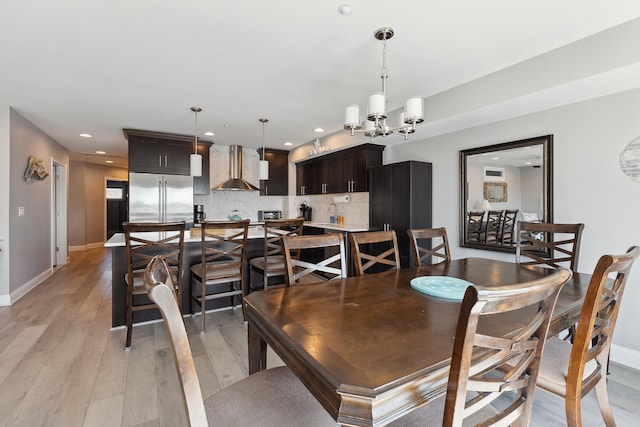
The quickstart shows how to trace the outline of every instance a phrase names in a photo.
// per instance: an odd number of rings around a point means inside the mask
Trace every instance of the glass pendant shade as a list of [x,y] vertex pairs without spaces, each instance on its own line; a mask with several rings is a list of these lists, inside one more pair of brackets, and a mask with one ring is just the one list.
[[262,180],[268,180],[269,178],[269,162],[265,160],[260,160],[259,163],[259,179]]
[[344,125],[345,129],[349,129],[353,128],[356,129],[360,129],[360,118],[359,107],[356,103],[347,107],[345,113],[345,121]]
[[640,137],[630,142],[620,155],[619,160],[620,166],[623,172],[634,180],[640,182]]
[[195,177],[199,177],[202,176],[202,156],[198,154],[191,154],[190,157],[190,175]]

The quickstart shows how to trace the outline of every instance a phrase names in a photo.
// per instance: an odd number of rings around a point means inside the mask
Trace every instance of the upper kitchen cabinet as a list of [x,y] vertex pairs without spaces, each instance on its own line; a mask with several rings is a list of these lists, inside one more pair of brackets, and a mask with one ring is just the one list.
[[[190,156],[193,152],[194,144],[194,136],[189,136],[131,129],[122,129],[128,142],[129,154],[129,172],[156,173],[174,175],[190,175]],[[211,142],[198,140],[198,152],[203,158],[202,176],[194,178],[194,194],[209,194],[209,150]]]
[[[264,149],[264,159],[269,162],[269,180],[260,180],[260,196],[279,196],[288,195],[288,162],[289,154],[288,150]],[[263,150],[261,147],[258,151],[260,158],[263,158]]]
[[367,170],[372,167],[381,165],[384,146],[372,144],[365,144],[348,149],[334,152],[321,157],[297,163],[297,195],[314,194],[322,194],[348,192],[368,192],[368,179]]
[[369,190],[370,194],[369,225],[372,230],[396,230],[401,267],[409,267],[411,255],[409,238],[406,231],[410,228],[430,228],[432,224],[432,167],[431,163],[413,161],[407,161],[376,167],[369,169]]

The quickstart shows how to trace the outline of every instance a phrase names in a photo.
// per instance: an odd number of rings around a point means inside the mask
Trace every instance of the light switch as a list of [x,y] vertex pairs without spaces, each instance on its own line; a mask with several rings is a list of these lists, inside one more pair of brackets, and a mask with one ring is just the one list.
[[25,214],[24,207],[18,207],[18,216],[24,216]]

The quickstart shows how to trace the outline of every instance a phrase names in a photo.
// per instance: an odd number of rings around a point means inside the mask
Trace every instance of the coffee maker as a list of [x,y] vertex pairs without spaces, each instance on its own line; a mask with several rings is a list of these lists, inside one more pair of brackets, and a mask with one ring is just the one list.
[[200,204],[201,205],[194,205],[194,214],[193,219],[194,225],[197,224],[206,219],[206,215],[204,211],[204,206]]
[[303,202],[300,206],[300,212],[302,219],[303,217],[305,221],[311,221],[312,219],[312,207],[308,206],[306,202]]

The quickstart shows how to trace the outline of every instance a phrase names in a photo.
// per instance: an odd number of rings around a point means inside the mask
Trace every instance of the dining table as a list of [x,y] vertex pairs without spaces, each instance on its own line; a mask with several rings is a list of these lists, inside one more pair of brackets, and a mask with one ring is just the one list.
[[[549,269],[484,258],[465,258],[432,265],[413,267],[313,284],[299,285],[253,293],[245,297],[245,313],[248,324],[248,361],[250,374],[266,369],[267,345],[271,347],[339,424],[353,426],[382,426],[445,394],[456,327],[461,303],[460,299],[432,296],[411,287],[411,280],[424,276],[442,276],[461,279],[475,285],[496,286],[520,283],[545,277],[554,271]],[[559,293],[549,330],[549,336],[559,333],[577,321],[591,275],[575,272]],[[491,332],[508,333],[518,328],[519,320],[518,312],[488,316],[493,319],[478,328],[491,328]]]

